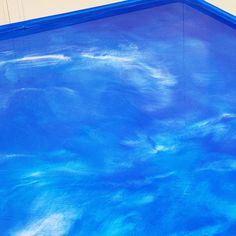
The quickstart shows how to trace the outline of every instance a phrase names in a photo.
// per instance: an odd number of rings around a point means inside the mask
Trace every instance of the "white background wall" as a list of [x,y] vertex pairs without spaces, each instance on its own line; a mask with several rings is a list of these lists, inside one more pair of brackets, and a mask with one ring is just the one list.
[[[111,3],[121,1],[123,0],[0,0],[0,24],[4,24],[36,18],[44,16],[52,15],[67,12],[73,11],[90,7]],[[206,0],[209,2],[235,15],[236,15],[236,0]]]

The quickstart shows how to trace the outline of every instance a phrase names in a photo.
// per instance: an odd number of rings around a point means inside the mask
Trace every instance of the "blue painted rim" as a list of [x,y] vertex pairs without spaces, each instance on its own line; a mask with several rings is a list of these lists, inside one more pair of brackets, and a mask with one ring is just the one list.
[[62,27],[94,20],[139,10],[166,4],[175,3],[179,2],[184,3],[201,11],[211,16],[232,27],[236,28],[236,16],[230,14],[222,10],[203,0],[129,0],[124,2],[120,2],[92,8],[51,16],[15,23],[0,26],[0,40],[2,40],[17,37],[48,30]]

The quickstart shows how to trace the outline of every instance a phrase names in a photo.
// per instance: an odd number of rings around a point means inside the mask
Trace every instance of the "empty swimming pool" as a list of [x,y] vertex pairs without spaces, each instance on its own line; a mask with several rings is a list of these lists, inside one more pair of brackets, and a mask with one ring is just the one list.
[[[236,27],[198,7],[181,3],[168,3],[157,0],[155,4],[128,5],[106,18],[97,10],[88,14],[98,14],[95,19],[61,27],[69,18],[59,18],[55,27],[23,29],[2,34],[0,44],[0,235],[33,236],[167,236],[188,235],[195,236],[236,235],[236,98]],[[106,8],[107,13],[119,5]]]

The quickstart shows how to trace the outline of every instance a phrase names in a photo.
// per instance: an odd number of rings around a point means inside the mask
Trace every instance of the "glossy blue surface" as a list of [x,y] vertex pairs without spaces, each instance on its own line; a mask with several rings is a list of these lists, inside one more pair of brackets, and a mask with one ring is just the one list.
[[186,5],[176,3],[151,8],[112,17],[6,40],[0,41],[0,205],[0,235],[33,236],[58,236],[62,235],[83,236],[166,236],[188,235],[193,236],[236,235],[236,190],[235,186],[236,174],[236,84],[235,79],[236,65],[236,30]]

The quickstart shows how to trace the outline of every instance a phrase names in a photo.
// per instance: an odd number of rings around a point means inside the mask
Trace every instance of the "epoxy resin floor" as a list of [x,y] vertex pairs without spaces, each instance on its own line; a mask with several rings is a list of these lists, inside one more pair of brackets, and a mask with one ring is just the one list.
[[175,3],[156,7],[67,27],[0,41],[0,236],[183,236],[236,236],[236,47],[236,30],[229,26],[189,6]]

